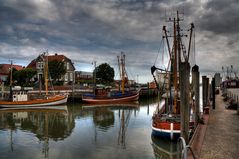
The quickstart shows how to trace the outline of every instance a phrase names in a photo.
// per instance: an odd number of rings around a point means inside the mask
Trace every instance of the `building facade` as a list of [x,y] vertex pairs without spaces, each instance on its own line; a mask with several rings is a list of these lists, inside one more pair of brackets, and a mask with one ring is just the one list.
[[10,72],[11,68],[11,67],[17,70],[17,71],[23,69],[23,67],[19,65],[4,64],[0,64],[0,82],[6,82]]
[[75,71],[75,83],[79,85],[85,87],[89,87],[87,86],[93,85],[94,81],[93,80],[93,72],[76,71]]
[[[70,85],[74,83],[75,83],[75,68],[72,61],[68,58],[66,56],[62,55],[54,54],[56,55],[48,55],[48,62],[56,60],[56,61],[60,61],[64,63],[66,69],[66,73],[60,78],[60,81],[62,81],[64,85]],[[44,73],[45,61],[46,57],[41,55],[39,55],[36,59],[32,60],[30,64],[26,67],[28,68],[32,68],[37,70],[37,74],[36,78],[39,79],[41,79],[43,77]]]

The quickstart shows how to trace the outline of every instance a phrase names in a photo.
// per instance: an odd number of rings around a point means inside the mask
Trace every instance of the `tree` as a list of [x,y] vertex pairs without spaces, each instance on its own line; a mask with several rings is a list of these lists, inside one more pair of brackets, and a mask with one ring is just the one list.
[[94,73],[96,73],[96,81],[97,83],[106,84],[111,84],[114,80],[114,69],[112,67],[111,68],[109,64],[105,63],[102,64],[95,68]]
[[13,80],[15,85],[24,86],[31,86],[34,84],[31,81],[31,80],[37,73],[37,71],[32,69],[33,68],[24,68],[26,69],[18,70],[18,71],[13,69],[13,75],[12,73]]
[[65,62],[54,60],[53,61],[49,61],[48,64],[49,69],[50,77],[53,81],[53,84],[59,85],[57,84],[61,83],[60,80],[63,75],[65,75],[66,71],[67,71],[65,66],[64,63]]

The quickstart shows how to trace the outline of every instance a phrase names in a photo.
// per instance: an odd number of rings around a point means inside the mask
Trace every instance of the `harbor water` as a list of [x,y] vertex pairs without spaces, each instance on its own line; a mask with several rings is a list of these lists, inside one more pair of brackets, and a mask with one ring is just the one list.
[[77,103],[72,103],[61,107],[61,109],[43,110],[42,109],[36,110],[8,110],[0,109],[0,158],[9,159],[38,159],[42,158],[57,159],[76,159],[80,158],[91,159],[104,159],[108,158],[113,159],[140,158],[144,159],[163,158],[176,158],[176,144],[163,139],[159,139],[151,136],[151,122],[152,115],[158,103],[157,99],[152,99],[140,100],[138,104],[113,105],[102,105],[99,107],[94,107]]

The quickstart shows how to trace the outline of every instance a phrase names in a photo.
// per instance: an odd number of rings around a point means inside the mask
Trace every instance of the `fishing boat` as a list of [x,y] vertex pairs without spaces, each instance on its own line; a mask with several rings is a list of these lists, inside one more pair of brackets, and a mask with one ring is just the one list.
[[[40,93],[40,95],[34,97],[29,94],[30,89],[25,89],[24,87],[16,86],[18,87],[13,87],[12,84],[12,78],[10,78],[10,89],[9,98],[4,100],[1,100],[0,103],[0,107],[10,108],[13,107],[31,107],[48,106],[52,106],[64,104],[66,103],[68,98],[68,94],[57,94],[49,95],[48,92],[48,57],[46,53],[43,53],[41,56],[45,63],[44,68],[45,89],[45,93],[44,95]],[[12,77],[12,68],[10,74]]]
[[[170,44],[169,42],[167,33],[169,32],[166,28],[166,26],[163,27],[164,34],[166,35],[162,38],[166,38],[169,55],[169,60],[168,64],[167,69],[161,69],[154,66],[150,69],[156,83],[157,81],[154,75],[154,71],[158,70],[164,74],[166,79],[161,86],[159,90],[161,97],[161,102],[156,109],[152,117],[152,135],[172,140],[176,140],[180,137],[181,131],[181,117],[180,106],[181,108],[180,99],[180,87],[179,89],[180,82],[186,82],[184,81],[180,81],[181,76],[181,72],[179,70],[181,66],[182,62],[188,62],[189,58],[190,48],[191,44],[192,32],[194,27],[192,23],[190,30],[189,28],[190,34],[189,38],[190,38],[188,46],[189,48],[187,53],[185,46],[183,44],[182,39],[183,35],[181,33],[181,29],[178,23],[182,20],[179,17],[178,11],[176,18],[169,19],[169,21],[173,22],[173,28],[174,28],[172,37],[174,38],[172,43],[174,47],[170,48]],[[189,130],[192,130],[194,123],[192,119],[189,123]],[[188,112],[192,112],[189,109]]]
[[128,80],[128,79],[125,67],[125,54],[121,53],[121,54],[120,58],[118,55],[118,60],[120,73],[121,79],[121,91],[113,91],[112,92],[111,87],[104,86],[98,87],[95,88],[95,93],[93,94],[83,94],[82,97],[82,101],[88,103],[95,104],[114,103],[123,103],[134,102],[138,101],[139,97],[139,94],[140,90],[125,90],[125,84]]

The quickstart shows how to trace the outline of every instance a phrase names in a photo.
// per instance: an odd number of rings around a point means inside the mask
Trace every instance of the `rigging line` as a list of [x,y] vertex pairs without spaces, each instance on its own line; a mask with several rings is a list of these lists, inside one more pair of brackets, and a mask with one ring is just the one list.
[[154,62],[154,66],[158,58],[160,51],[163,41],[163,39],[162,37],[160,44],[160,45],[157,56]]
[[164,45],[165,47],[164,43],[164,39],[163,42],[163,47],[162,60],[162,67],[164,64],[164,54],[165,49]]
[[193,41],[194,49],[193,47],[194,56],[193,58],[195,59],[193,59],[195,64],[196,64],[196,51],[195,38],[195,31],[196,33],[195,29],[194,27],[194,30],[193,35],[194,33],[193,37],[194,36]]

